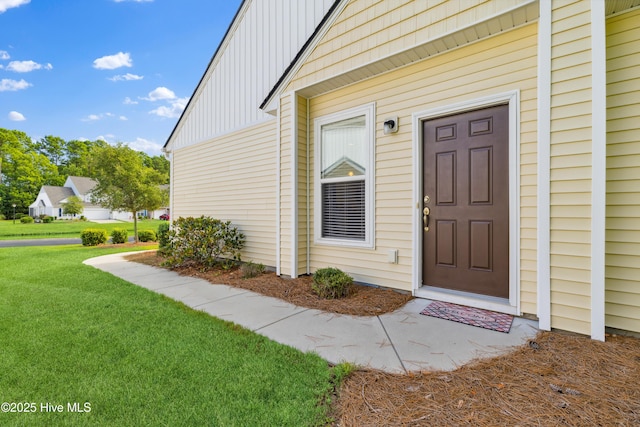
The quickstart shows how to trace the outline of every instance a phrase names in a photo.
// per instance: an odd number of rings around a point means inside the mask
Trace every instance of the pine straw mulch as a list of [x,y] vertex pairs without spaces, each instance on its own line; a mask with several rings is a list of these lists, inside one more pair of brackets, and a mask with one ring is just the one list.
[[[297,306],[316,309],[341,314],[368,316],[379,315],[391,312],[401,307],[414,297],[393,290],[359,285],[354,285],[349,296],[339,299],[328,300],[318,297],[311,289],[312,278],[308,276],[304,276],[294,279],[279,278],[274,272],[267,272],[257,277],[244,280],[238,268],[230,270],[212,269],[205,271],[195,267],[183,267],[172,269],[182,275],[202,278],[214,284],[224,284],[249,290],[254,292],[284,300]],[[127,260],[160,267],[164,259],[153,252],[144,252],[126,256]]]
[[[404,375],[364,369],[354,371],[343,382],[333,406],[335,426],[564,426],[640,426],[640,338],[608,335],[606,342],[597,342],[586,337],[558,332],[540,332],[535,339],[507,354],[490,359],[480,359],[451,372],[423,372]],[[243,288],[285,300],[300,306],[353,315],[377,315],[395,310],[410,300],[411,296],[388,290],[358,285],[351,296],[342,300],[322,300],[311,293],[310,278],[282,279],[269,272],[253,279],[241,279],[238,271],[216,271],[202,272],[192,268],[176,270],[181,274],[197,276],[218,284],[222,283]],[[163,262],[153,251],[127,256],[128,260],[158,266]]]
[[380,371],[364,370],[355,371],[344,381],[335,410],[335,416],[339,426],[593,426],[640,426],[640,340],[632,337],[608,336],[606,342],[597,342],[585,337],[553,332],[541,332],[535,339],[505,355],[468,364],[452,372],[427,372],[405,375],[388,374]]

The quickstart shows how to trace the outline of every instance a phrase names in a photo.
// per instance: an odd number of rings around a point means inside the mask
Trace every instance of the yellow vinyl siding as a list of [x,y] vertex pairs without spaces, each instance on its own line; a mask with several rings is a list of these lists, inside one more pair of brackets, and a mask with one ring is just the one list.
[[[415,232],[412,228],[413,201],[412,113],[516,89],[520,90],[521,100],[520,134],[521,184],[521,305],[524,312],[536,313],[536,272],[537,116],[536,109],[537,25],[534,23],[397,70],[311,99],[310,104],[311,119],[372,102],[376,102],[375,226],[375,249],[359,249],[317,245],[311,244],[311,270],[331,265],[339,267],[353,275],[359,281],[411,291],[412,265],[412,240]],[[381,123],[390,116],[399,116],[399,132],[384,136]],[[390,264],[387,259],[388,250],[399,250],[399,264]],[[301,82],[295,78],[289,87],[296,87]],[[311,131],[310,145],[313,153],[314,136]],[[310,176],[314,180],[314,174],[312,169]],[[311,212],[312,224],[315,215]],[[340,61],[339,57],[330,59]]]
[[455,30],[469,26],[475,23],[526,2],[526,0],[504,0],[496,1],[474,0],[456,0],[441,2],[403,0],[394,1],[356,0],[350,2],[298,72],[296,78],[302,87],[326,79],[414,45],[419,41],[431,40]]
[[551,327],[589,334],[591,330],[591,230],[592,155],[591,126],[592,122],[591,87],[592,83],[590,1],[554,1],[552,10],[551,85],[551,181],[550,186],[551,206],[550,265],[551,287]]
[[640,333],[640,145],[640,26],[640,9],[607,19],[607,172],[606,249],[606,294],[605,318],[606,326]]
[[297,127],[298,137],[296,142],[298,149],[297,157],[298,171],[298,189],[297,193],[298,207],[298,257],[297,274],[307,274],[307,251],[308,240],[307,213],[307,205],[308,201],[307,194],[307,170],[308,166],[307,139],[307,101],[304,97],[297,96],[297,104],[298,108],[297,115]]
[[276,173],[273,167],[275,156],[275,119],[260,125],[251,127],[202,143],[175,150],[173,154],[173,172],[174,186],[173,190],[174,210],[171,214],[173,218],[205,215],[224,220],[231,220],[246,236],[246,244],[242,254],[243,259],[262,263],[269,266],[275,266]]

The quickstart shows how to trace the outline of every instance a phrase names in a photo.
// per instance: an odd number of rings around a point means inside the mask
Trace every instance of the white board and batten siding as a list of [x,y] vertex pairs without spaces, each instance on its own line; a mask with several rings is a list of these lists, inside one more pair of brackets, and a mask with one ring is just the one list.
[[300,1],[296,0],[244,0],[235,20],[195,91],[167,146],[171,150],[210,140],[245,127],[274,118],[258,108],[261,103],[318,25],[335,0]]

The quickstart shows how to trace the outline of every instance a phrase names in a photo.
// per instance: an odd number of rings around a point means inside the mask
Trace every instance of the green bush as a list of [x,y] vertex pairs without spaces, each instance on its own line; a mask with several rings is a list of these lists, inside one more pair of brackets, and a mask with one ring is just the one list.
[[330,267],[319,269],[314,273],[313,278],[312,288],[315,293],[322,298],[330,299],[341,298],[348,295],[353,285],[353,278],[339,269]]
[[54,221],[54,217],[49,216],[45,215],[41,218],[43,223],[52,223]]
[[170,238],[169,234],[170,228],[170,223],[160,223],[158,227],[157,236],[159,244],[159,248],[158,251],[160,255],[166,255],[169,248]]
[[114,228],[111,233],[111,239],[113,244],[119,244],[126,243],[128,240],[128,233],[126,229],[120,228]]
[[15,219],[19,220],[26,216],[29,216],[22,213],[15,213]]
[[[23,216],[20,218],[20,222],[24,224],[30,223],[34,223],[34,218],[33,218],[29,216]],[[17,215],[16,216],[17,218]]]
[[105,243],[108,239],[108,235],[107,230],[103,229],[86,229],[81,232],[81,238],[83,246],[96,246]]
[[150,229],[144,229],[146,230],[142,230],[138,231],[138,240],[142,242],[153,242],[157,241],[157,237],[155,231]]
[[265,272],[265,268],[264,264],[260,263],[257,264],[251,261],[242,264],[240,268],[241,273],[243,279],[253,278],[258,276]]
[[3,220],[7,219],[6,218],[4,214],[0,213],[0,221]]
[[168,256],[166,265],[173,267],[194,264],[206,269],[218,265],[226,267],[241,260],[240,252],[244,246],[245,236],[236,227],[232,226],[230,221],[224,222],[218,219],[202,216],[198,218],[179,218],[173,223],[173,227],[169,233],[169,245],[166,252]]

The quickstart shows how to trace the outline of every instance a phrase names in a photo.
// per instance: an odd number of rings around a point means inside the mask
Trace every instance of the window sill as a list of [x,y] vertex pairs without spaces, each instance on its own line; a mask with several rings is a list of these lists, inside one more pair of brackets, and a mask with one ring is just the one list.
[[373,243],[368,241],[362,241],[348,240],[338,239],[322,238],[320,239],[315,239],[314,244],[321,246],[328,246],[349,248],[360,249],[370,249],[372,250],[376,248]]

